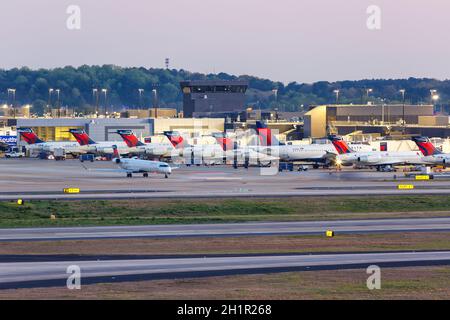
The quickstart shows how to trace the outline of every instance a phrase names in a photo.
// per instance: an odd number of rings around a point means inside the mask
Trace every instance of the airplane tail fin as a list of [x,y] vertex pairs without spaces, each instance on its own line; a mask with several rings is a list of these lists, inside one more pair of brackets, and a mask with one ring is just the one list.
[[189,145],[184,141],[184,140],[180,133],[176,131],[164,131],[164,134],[169,140],[176,149],[183,148]]
[[347,154],[352,152],[352,151],[348,145],[341,136],[333,135],[329,135],[328,138],[333,144],[335,148],[339,154]]
[[132,130],[117,130],[117,132],[121,137],[127,145],[130,148],[138,146],[144,146],[145,144],[138,140],[138,139]]
[[272,132],[270,128],[268,128],[267,124],[261,121],[257,121],[256,124],[258,136],[260,140],[260,144],[263,146],[281,145],[285,145],[279,141],[273,134],[272,136]]
[[234,149],[235,145],[232,139],[226,137],[225,133],[214,133],[212,136],[216,139],[217,143],[222,147],[223,151],[232,150]]
[[442,153],[435,147],[428,137],[425,137],[422,136],[418,137],[414,137],[412,138],[413,140],[417,145],[424,156],[430,156],[440,154]]
[[78,143],[82,146],[96,144],[96,142],[92,140],[84,130],[80,129],[70,129],[69,132],[74,136]]
[[24,140],[30,145],[38,143],[44,143],[44,141],[40,139],[39,138],[34,132],[31,128],[27,128],[21,127],[22,128],[17,128],[17,131],[23,139]]

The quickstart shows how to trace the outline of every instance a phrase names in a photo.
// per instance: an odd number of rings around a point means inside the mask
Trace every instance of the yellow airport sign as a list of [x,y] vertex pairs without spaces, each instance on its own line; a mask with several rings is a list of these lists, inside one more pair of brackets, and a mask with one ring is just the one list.
[[415,178],[417,180],[430,180],[430,176],[428,175],[416,175]]
[[18,199],[17,202],[18,205],[23,205],[24,203],[23,199]]
[[414,189],[414,185],[398,185],[398,189],[401,190],[409,190]]
[[334,235],[334,231],[330,230],[327,230],[326,233],[326,237],[334,237],[335,233]]
[[63,189],[63,192],[67,194],[76,194],[80,193],[80,189],[78,188],[67,188]]

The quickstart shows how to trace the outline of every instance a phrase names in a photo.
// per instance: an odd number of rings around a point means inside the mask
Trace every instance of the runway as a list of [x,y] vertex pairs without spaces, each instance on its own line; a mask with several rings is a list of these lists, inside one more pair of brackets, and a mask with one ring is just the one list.
[[79,266],[81,273],[81,283],[109,282],[169,278],[208,276],[225,274],[262,273],[302,270],[329,269],[338,268],[360,268],[375,264],[381,267],[386,266],[435,265],[445,265],[450,264],[450,251],[442,252],[437,252],[406,252],[384,253],[342,254],[294,255],[288,255],[236,257],[157,259],[133,260],[81,261],[31,262],[24,262],[0,263],[0,288],[33,287],[60,285],[65,285],[68,277],[67,268],[71,266]]
[[[355,170],[346,168],[342,173],[323,169],[304,172],[274,172],[265,168],[234,169],[230,166],[196,167],[183,167],[176,169],[168,180],[159,175],[153,175],[149,178],[144,178],[140,175],[136,175],[131,179],[127,179],[123,174],[94,170],[116,168],[112,162],[97,162],[84,164],[93,170],[85,170],[78,160],[55,161],[32,159],[0,159],[0,200],[9,201],[19,198],[35,200],[125,199],[182,198],[218,198],[319,196],[361,195],[450,194],[450,180],[442,178],[429,181],[415,181],[405,178],[403,173],[378,172],[371,170]],[[69,187],[79,188],[82,193],[73,195],[63,193],[63,189]],[[414,184],[415,188],[411,190],[398,190],[398,184]]]
[[287,222],[253,223],[207,224],[177,225],[124,226],[102,227],[43,228],[0,229],[0,241],[31,241],[54,240],[95,239],[120,238],[146,238],[177,237],[207,237],[240,236],[289,235],[308,235],[323,234],[327,230],[333,230],[338,234],[353,233],[398,232],[409,232],[426,231],[431,232],[450,231],[450,218],[422,218],[420,219],[385,219],[363,220],[320,221],[304,222]]

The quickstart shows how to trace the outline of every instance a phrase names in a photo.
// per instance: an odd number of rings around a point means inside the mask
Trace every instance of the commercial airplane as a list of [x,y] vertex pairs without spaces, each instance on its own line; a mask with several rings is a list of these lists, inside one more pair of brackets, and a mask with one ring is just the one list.
[[53,153],[57,149],[63,149],[66,154],[68,153],[76,155],[79,154],[86,153],[85,149],[80,147],[78,143],[74,141],[69,141],[47,142],[41,140],[31,128],[21,127],[16,129],[17,131],[25,142],[28,144],[27,149],[33,151],[44,152],[48,152]]
[[96,142],[92,140],[86,132],[82,129],[69,129],[69,131],[75,138],[80,146],[87,152],[91,153],[108,154],[112,154],[113,150],[112,146],[115,145],[118,147],[118,152],[121,154],[130,154],[130,149],[125,142],[121,141],[122,142],[112,141]]
[[238,164],[242,164],[247,168],[251,162],[258,165],[263,164],[267,165],[272,161],[278,160],[278,158],[259,153],[251,149],[246,149],[237,147],[237,144],[230,139],[225,137],[223,133],[215,134],[213,135],[218,143],[216,144],[204,145],[191,145],[186,142],[178,131],[165,131],[164,133],[175,149],[172,153],[172,157],[177,156],[182,157],[187,165],[203,163],[224,163],[228,160],[233,162],[235,169]]
[[225,133],[215,133],[211,136],[213,136],[221,147],[224,153],[223,155],[224,163],[228,160],[232,160],[235,168],[236,168],[238,164],[243,164],[246,169],[250,164],[259,165],[257,166],[265,165],[265,166],[269,165],[273,162],[279,160],[279,158],[262,153],[260,153],[251,148],[247,147],[238,146],[237,142],[232,139],[227,137]]
[[413,137],[412,140],[416,143],[423,155],[423,160],[430,164],[437,165],[450,166],[450,154],[439,151],[433,144],[428,137]]
[[172,158],[176,161],[176,158],[182,158],[185,164],[190,165],[196,164],[199,165],[204,162],[209,164],[218,163],[222,163],[224,156],[224,152],[221,146],[217,144],[211,145],[191,145],[186,142],[178,131],[165,131],[164,134],[168,139],[172,145],[173,149],[171,153]]
[[148,173],[153,173],[164,174],[166,179],[172,173],[172,169],[169,164],[165,162],[144,160],[139,159],[135,158],[121,158],[116,144],[112,146],[114,156],[112,161],[117,164],[118,164],[121,169],[120,171],[125,172],[128,178],[132,178],[133,173],[142,173],[144,177],[148,177]]
[[329,136],[329,138],[332,142],[338,153],[337,161],[338,161],[343,165],[358,165],[372,167],[376,167],[378,171],[391,171],[393,166],[405,164],[414,165],[422,165],[427,164],[424,160],[420,152],[416,151],[394,152],[383,151],[361,152],[352,150],[343,139],[342,137],[334,135]]
[[174,148],[171,143],[142,143],[136,136],[132,130],[117,130],[117,134],[119,134],[130,149],[130,153],[136,153],[140,154],[143,153],[155,157],[170,157],[171,153]]
[[[290,162],[295,162],[293,161],[313,163],[316,168],[321,164],[324,165],[330,165],[335,161],[337,154],[336,150],[332,144],[320,144],[298,145],[287,145],[278,141],[278,140],[272,133],[271,128],[270,130],[264,122],[257,121],[257,132],[259,140],[259,145],[250,147],[261,153],[275,155],[280,158],[281,161]],[[353,146],[356,151],[361,152],[369,152],[374,150],[371,146],[363,144],[355,144]]]

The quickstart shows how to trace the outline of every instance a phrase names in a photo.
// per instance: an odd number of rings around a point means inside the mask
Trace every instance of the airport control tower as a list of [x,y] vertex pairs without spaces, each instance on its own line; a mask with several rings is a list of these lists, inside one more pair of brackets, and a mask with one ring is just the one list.
[[183,107],[184,117],[198,117],[230,113],[231,112],[240,112],[245,110],[245,103],[246,99],[245,94],[248,87],[248,82],[239,80],[228,81],[220,80],[196,80],[194,81],[184,81],[180,83],[183,94]]

